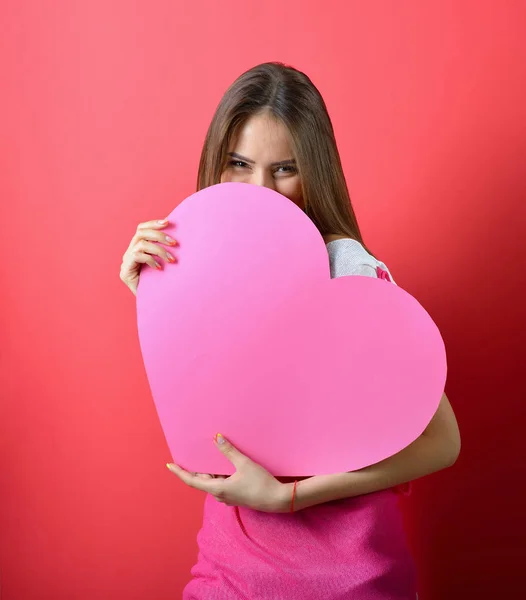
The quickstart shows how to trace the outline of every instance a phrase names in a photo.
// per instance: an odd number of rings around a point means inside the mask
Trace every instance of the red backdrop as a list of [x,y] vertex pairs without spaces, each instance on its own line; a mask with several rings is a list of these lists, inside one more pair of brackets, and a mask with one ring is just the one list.
[[138,222],[165,216],[194,186],[200,148],[209,120],[223,91],[240,72],[264,60],[284,60],[306,71],[322,91],[332,115],[351,192],[368,243],[389,265],[398,281],[421,300],[441,327],[449,353],[450,374],[447,389],[464,434],[461,458],[454,468],[418,483],[405,511],[421,576],[421,597],[425,600],[520,598],[526,525],[521,513],[524,486],[519,470],[524,460],[524,395],[519,362],[524,340],[524,251],[526,115],[526,3],[517,1],[353,2],[277,1],[238,3],[119,0],[63,1],[3,0],[0,10],[0,181],[2,260],[0,466],[1,580],[4,600],[170,599],[179,597],[196,555],[195,537],[201,520],[202,495],[184,488],[164,467],[169,457],[145,377],[136,334],[134,299],[118,279],[120,260]]

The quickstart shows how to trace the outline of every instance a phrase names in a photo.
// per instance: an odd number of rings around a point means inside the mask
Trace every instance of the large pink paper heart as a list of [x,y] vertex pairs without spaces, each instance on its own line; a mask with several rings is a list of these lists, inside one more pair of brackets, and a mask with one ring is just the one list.
[[187,198],[168,217],[175,225],[164,230],[179,240],[178,264],[166,264],[163,272],[143,269],[137,295],[138,329],[143,358],[158,414],[174,461],[190,471],[229,474],[235,469],[212,443],[215,432],[221,432],[243,452],[277,476],[297,476],[349,471],[373,464],[403,449],[421,434],[437,409],[446,381],[446,359],[443,341],[432,319],[414,298],[392,283],[368,277],[352,276],[330,280],[328,253],[317,228],[299,208],[279,194],[262,187],[231,183],[210,187]]

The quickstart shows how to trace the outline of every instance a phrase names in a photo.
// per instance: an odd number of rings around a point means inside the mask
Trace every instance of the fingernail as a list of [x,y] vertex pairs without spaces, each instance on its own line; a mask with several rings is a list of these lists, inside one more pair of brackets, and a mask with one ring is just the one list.
[[169,221],[166,219],[162,219],[164,220],[159,220],[158,223],[159,224],[161,225],[166,223]]
[[171,471],[171,467],[170,463],[166,463],[166,467]]
[[174,261],[175,263],[175,258],[171,255],[167,253],[167,255],[166,253],[167,259],[168,261],[173,263]]
[[176,240],[175,240],[168,236],[165,236],[166,242],[171,245],[175,245],[177,244]]
[[224,436],[223,438],[222,434],[218,433],[215,437],[215,440],[218,445],[222,445],[225,441]]
[[157,270],[161,270],[162,268],[160,264],[155,261],[155,265]]

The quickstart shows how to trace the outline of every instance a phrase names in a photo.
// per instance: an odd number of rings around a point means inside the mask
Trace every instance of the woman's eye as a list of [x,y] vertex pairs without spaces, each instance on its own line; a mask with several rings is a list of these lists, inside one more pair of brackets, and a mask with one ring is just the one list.
[[284,173],[288,174],[291,173],[295,173],[297,172],[297,168],[295,166],[291,165],[288,165],[279,167],[278,168],[276,172],[280,173]]
[[231,165],[229,166],[241,168],[246,166],[246,163],[242,161],[236,160],[231,160],[229,164]]

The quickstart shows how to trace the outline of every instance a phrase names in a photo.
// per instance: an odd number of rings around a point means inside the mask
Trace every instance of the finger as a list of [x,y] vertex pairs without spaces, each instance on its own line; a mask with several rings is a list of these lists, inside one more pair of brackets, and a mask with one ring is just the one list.
[[145,253],[139,252],[133,252],[130,257],[132,263],[142,264],[146,264],[155,269],[160,270],[163,268],[151,255]]
[[227,506],[233,506],[232,504],[226,501],[224,497],[218,496],[214,496],[215,500],[226,505]]
[[171,246],[177,246],[179,242],[169,235],[163,232],[152,229],[137,229],[136,233],[132,239],[132,245],[134,245],[138,242],[142,240],[146,240],[159,243],[164,244]]
[[162,229],[169,225],[169,224],[174,225],[174,224],[169,222],[168,219],[160,219],[158,220],[153,220],[141,223],[138,225],[137,230],[142,229],[140,230],[147,229]]
[[205,480],[213,479],[214,477],[214,475],[203,473],[196,473],[194,474],[197,478]]
[[168,251],[161,245],[144,240],[139,240],[135,245],[132,250],[132,255],[138,252],[155,256],[159,256],[161,258],[166,260],[171,263],[176,262],[176,258]]
[[243,454],[232,445],[222,434],[218,433],[215,437],[215,442],[217,446],[226,457],[237,469],[242,466],[246,464],[250,459]]
[[220,487],[218,484],[222,483],[212,478],[208,480],[202,479],[196,475],[191,473],[172,463],[167,463],[168,469],[187,485],[194,488],[214,495],[220,493]]

